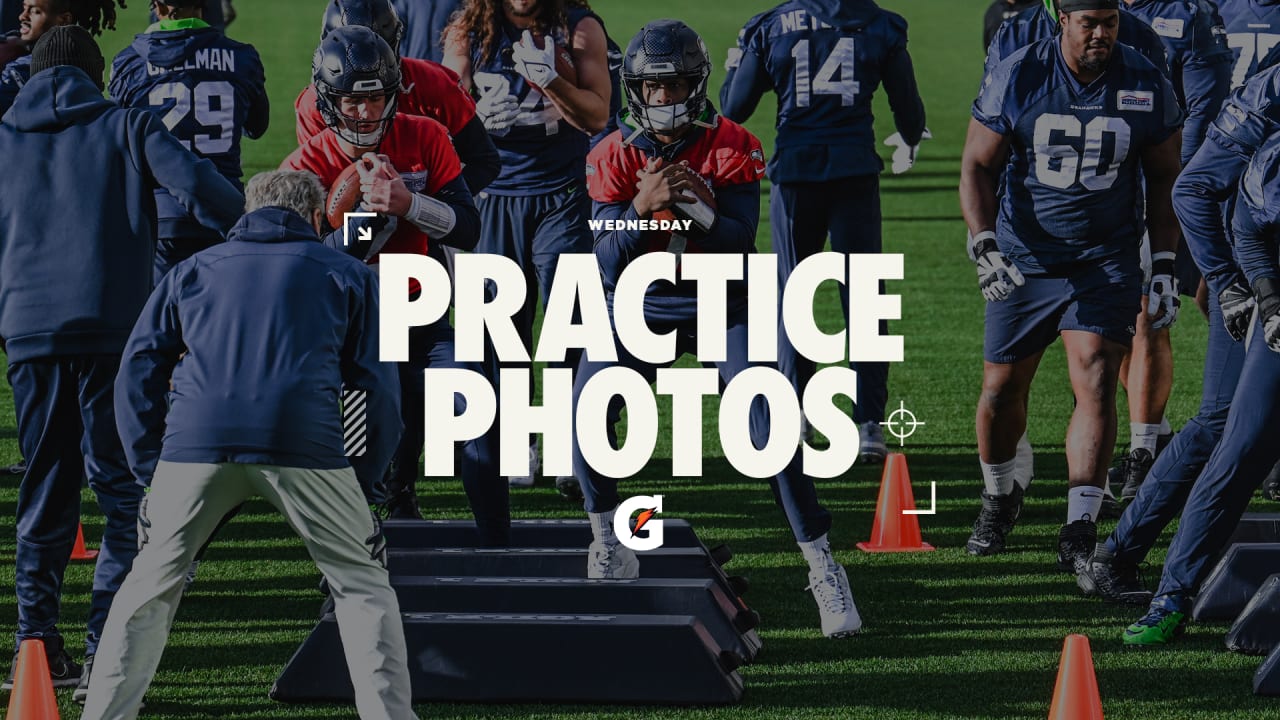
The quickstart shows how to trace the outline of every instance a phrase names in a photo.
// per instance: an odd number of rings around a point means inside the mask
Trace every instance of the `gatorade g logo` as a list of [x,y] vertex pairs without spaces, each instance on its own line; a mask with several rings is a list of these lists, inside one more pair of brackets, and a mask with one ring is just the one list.
[[[654,496],[634,496],[622,502],[616,509],[613,521],[615,535],[623,545],[633,550],[644,551],[656,549],[663,544],[663,520],[653,519],[655,515],[662,512],[662,495]],[[636,514],[636,522],[634,532],[630,525],[631,516]],[[647,537],[637,536],[643,528],[649,532]]]

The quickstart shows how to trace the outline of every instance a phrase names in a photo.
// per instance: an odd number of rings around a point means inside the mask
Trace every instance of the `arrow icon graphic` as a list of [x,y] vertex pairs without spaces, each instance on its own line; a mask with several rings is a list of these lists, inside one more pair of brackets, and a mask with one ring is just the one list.
[[359,228],[357,233],[359,242],[372,242],[372,228],[367,227]]
[[[377,217],[377,213],[369,212],[349,212],[343,214],[343,246],[346,247],[350,244],[349,234],[350,226],[350,221],[354,218],[373,218]],[[360,242],[372,242],[372,229],[368,227],[362,227],[357,230],[357,240]]]

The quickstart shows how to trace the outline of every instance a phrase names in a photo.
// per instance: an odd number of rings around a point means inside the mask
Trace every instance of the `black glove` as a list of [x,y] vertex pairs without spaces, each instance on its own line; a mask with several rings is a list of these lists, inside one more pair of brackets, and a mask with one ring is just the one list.
[[1234,281],[1219,294],[1218,298],[1226,330],[1235,341],[1242,341],[1247,334],[1256,302],[1251,292],[1240,281]]
[[1253,287],[1263,331],[1263,336],[1268,347],[1271,351],[1280,353],[1280,281],[1275,278],[1265,277],[1255,281]]
[[365,544],[370,547],[370,557],[379,563],[383,568],[387,568],[387,546],[380,514],[384,508],[374,505],[370,505],[370,513],[374,528],[373,533],[366,539]]

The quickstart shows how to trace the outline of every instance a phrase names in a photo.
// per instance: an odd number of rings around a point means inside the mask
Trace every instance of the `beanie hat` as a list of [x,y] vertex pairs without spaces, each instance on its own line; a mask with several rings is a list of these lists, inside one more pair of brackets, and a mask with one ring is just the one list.
[[77,25],[56,26],[43,34],[36,43],[32,51],[31,74],[35,74],[49,68],[62,65],[69,65],[83,70],[100,90],[104,88],[103,78],[105,67],[105,62],[97,43],[87,30]]

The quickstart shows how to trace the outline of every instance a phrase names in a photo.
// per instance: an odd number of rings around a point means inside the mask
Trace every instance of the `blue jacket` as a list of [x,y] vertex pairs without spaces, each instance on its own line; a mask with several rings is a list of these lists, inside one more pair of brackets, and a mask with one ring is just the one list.
[[152,294],[131,334],[116,382],[115,406],[119,429],[133,473],[144,485],[150,482],[157,460],[188,463],[234,462],[320,469],[346,468],[340,401],[342,388],[367,391],[368,447],[355,470],[370,501],[380,501],[377,489],[402,434],[396,364],[378,362],[378,284],[374,272],[360,261],[323,245],[312,227],[293,211],[268,206],[244,216],[223,242],[176,265]]
[[1273,280],[1280,276],[1277,254],[1277,232],[1280,228],[1280,168],[1280,136],[1272,136],[1251,158],[1241,180],[1232,220],[1231,238],[1235,256],[1251,288],[1264,277]]
[[243,196],[206,160],[200,160],[182,147],[156,116],[147,111],[122,109],[106,99],[82,70],[60,65],[32,76],[0,124],[0,157],[32,159],[18,172],[0,173],[0,330],[11,362],[46,356],[120,353],[151,288],[156,219],[153,188],[164,186],[205,226],[226,231],[243,210]]

